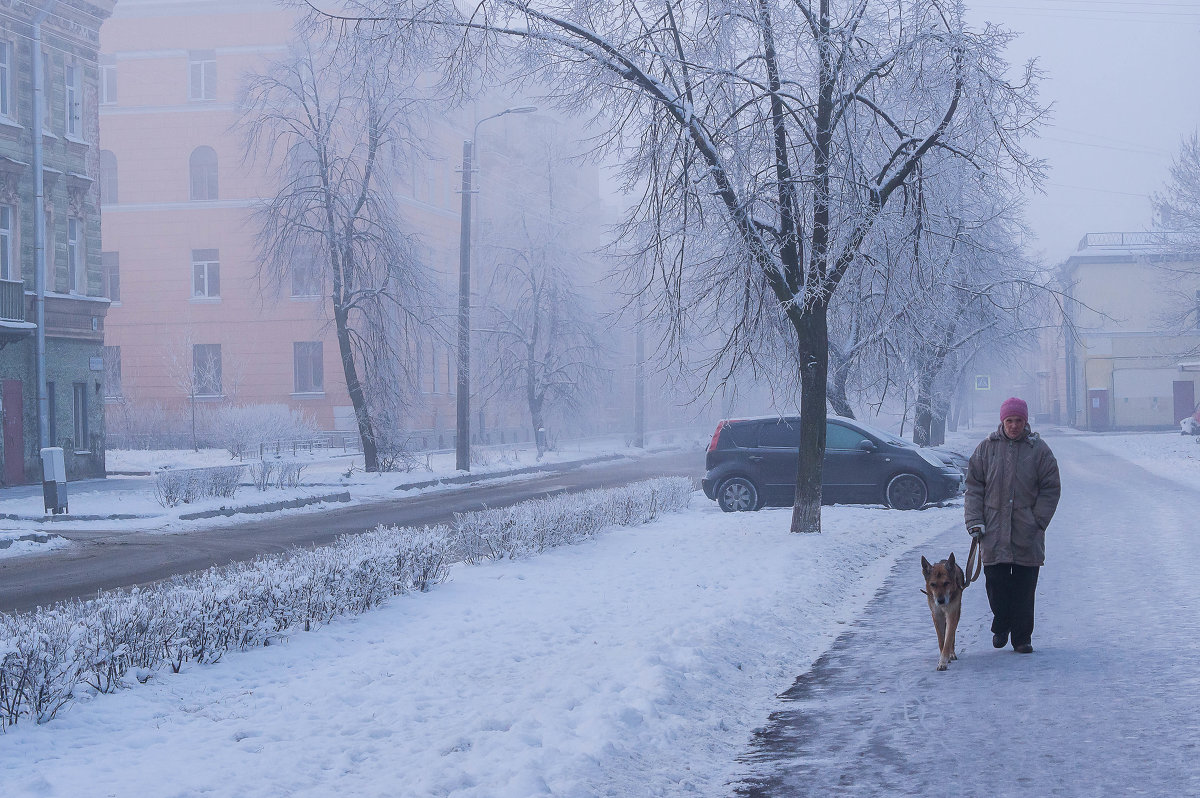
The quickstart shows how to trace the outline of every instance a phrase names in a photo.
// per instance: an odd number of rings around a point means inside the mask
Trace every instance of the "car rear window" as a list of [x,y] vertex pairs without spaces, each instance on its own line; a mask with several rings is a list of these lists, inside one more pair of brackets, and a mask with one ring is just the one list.
[[798,448],[800,444],[800,426],[798,421],[779,420],[763,422],[759,429],[757,446],[767,448]]

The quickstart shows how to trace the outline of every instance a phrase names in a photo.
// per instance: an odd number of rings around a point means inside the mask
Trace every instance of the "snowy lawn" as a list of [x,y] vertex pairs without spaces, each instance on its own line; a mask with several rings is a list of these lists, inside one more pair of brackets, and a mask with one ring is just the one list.
[[1176,432],[1163,433],[1095,434],[1083,433],[1079,436],[1089,444],[1118,455],[1151,473],[1194,488],[1200,486],[1200,437],[1180,434]]
[[581,545],[557,549],[531,560],[454,568],[450,581],[428,593],[398,597],[385,608],[292,637],[283,645],[231,655],[212,666],[186,665],[180,674],[155,673],[148,683],[73,706],[47,725],[20,724],[0,737],[0,780],[9,796],[452,796],[464,798],[721,795],[752,730],[763,722],[779,694],[822,653],[863,607],[898,555],[961,521],[962,505],[905,513],[874,507],[827,507],[822,535],[789,535],[790,509],[727,516],[697,493],[691,509],[645,526],[611,531]]

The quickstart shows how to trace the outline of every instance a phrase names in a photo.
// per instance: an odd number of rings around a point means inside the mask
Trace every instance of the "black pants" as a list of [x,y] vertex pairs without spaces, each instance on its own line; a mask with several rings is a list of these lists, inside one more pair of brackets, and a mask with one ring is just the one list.
[[991,628],[993,634],[1010,634],[1013,647],[1031,642],[1034,625],[1035,592],[1039,571],[1038,566],[1025,566],[1009,563],[1000,563],[984,567],[988,600],[994,617]]

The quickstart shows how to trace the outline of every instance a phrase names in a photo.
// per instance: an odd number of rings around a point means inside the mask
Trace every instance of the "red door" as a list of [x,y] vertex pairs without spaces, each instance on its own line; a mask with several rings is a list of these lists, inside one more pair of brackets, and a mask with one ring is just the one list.
[[1108,430],[1110,425],[1109,408],[1109,392],[1105,389],[1093,389],[1088,391],[1088,425],[1090,430],[1097,431]]
[[1178,424],[1181,420],[1192,416],[1196,409],[1195,394],[1195,384],[1192,380],[1173,381],[1174,413],[1174,423]]
[[4,460],[3,469],[3,479],[5,483],[11,485],[24,483],[23,395],[22,384],[20,380],[2,380]]

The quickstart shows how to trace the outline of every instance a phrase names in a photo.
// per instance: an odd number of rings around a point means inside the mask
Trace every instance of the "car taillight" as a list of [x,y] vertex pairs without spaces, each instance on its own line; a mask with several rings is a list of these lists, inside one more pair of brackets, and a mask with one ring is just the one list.
[[717,447],[721,432],[728,422],[723,420],[718,422],[716,429],[713,435],[707,450],[709,452],[714,451]]

